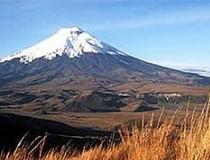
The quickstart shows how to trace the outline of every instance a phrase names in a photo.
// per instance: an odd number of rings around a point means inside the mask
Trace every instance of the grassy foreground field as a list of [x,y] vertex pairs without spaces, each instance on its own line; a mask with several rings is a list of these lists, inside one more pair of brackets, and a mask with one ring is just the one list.
[[55,149],[45,152],[43,150],[45,138],[38,137],[30,144],[25,145],[21,140],[20,142],[15,150],[10,152],[6,152],[2,151],[0,155],[0,159],[11,160],[31,160],[35,159],[46,160],[117,160],[206,160],[210,159],[210,99],[205,105],[200,113],[196,112],[196,108],[192,111],[186,110],[186,114],[184,118],[180,120],[180,125],[174,125],[174,121],[177,113],[175,111],[173,118],[168,118],[164,113],[164,109],[158,121],[154,123],[152,116],[150,121],[144,123],[144,116],[142,119],[141,124],[137,123],[128,128],[125,127],[119,130],[121,137],[121,142],[115,145],[110,139],[110,144],[106,147],[102,145],[89,149],[84,148],[82,152],[75,151],[70,147],[65,146],[60,149]]

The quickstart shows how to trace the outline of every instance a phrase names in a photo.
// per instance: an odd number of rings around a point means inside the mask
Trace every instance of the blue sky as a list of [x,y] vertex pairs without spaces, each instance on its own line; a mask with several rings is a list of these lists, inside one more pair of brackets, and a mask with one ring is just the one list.
[[210,0],[0,0],[0,59],[15,52],[33,45],[54,33],[60,28],[65,27],[78,26],[94,35],[98,38],[133,56],[149,61],[172,67],[187,67],[210,68]]

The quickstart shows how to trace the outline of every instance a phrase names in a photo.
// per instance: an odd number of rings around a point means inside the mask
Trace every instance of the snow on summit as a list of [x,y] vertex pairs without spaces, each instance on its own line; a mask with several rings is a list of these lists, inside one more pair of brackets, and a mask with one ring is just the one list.
[[77,27],[73,27],[71,28],[63,28],[50,37],[29,48],[23,50],[13,55],[1,60],[0,62],[10,61],[11,60],[17,58],[19,58],[21,63],[26,63],[26,64],[33,61],[34,60],[42,57],[47,59],[50,60],[54,59],[57,56],[61,56],[64,54],[68,55],[70,59],[71,58],[78,57],[83,54],[88,53],[100,53],[105,54],[103,53],[112,54],[125,54],[110,46],[109,45],[98,40],[96,38]]

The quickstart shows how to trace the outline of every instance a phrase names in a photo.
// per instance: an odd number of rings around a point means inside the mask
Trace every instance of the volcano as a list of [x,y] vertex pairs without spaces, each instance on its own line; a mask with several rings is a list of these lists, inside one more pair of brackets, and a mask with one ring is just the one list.
[[103,90],[111,90],[119,86],[127,84],[137,83],[141,84],[146,83],[174,84],[192,86],[200,86],[210,84],[210,78],[191,73],[188,73],[156,65],[133,57],[115,48],[110,45],[99,40],[78,27],[74,27],[70,28],[63,28],[50,37],[31,47],[21,51],[0,61],[0,87],[1,91],[0,96],[3,100],[0,99],[0,105],[4,106],[28,104],[30,102],[31,105],[37,104],[50,105],[55,103],[58,104],[65,103],[74,97],[80,95],[80,99],[86,99],[88,91]]
[[71,28],[64,28],[45,40],[27,49],[21,51],[0,61],[0,86],[22,84],[27,85],[31,85],[43,83],[58,80],[60,84],[62,82],[58,79],[75,80],[80,80],[75,76],[77,75],[84,76],[84,78],[91,77],[106,79],[115,82],[122,82],[132,81],[132,79],[171,82],[189,84],[204,84],[209,82],[209,79],[195,74],[186,73],[171,69],[152,64],[138,59],[128,55],[106,43],[100,41],[93,36],[89,34],[77,27]]

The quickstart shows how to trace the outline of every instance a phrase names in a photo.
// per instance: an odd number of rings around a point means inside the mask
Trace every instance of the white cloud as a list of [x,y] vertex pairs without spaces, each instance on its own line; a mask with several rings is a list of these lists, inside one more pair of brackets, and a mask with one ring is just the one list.
[[196,63],[195,61],[190,60],[186,61],[188,60],[179,60],[181,61],[174,60],[176,61],[170,60],[147,60],[147,61],[160,65],[168,67],[182,70],[183,69],[196,69],[209,70],[210,72],[210,67],[208,63],[206,62],[205,64],[205,62],[201,64]]

